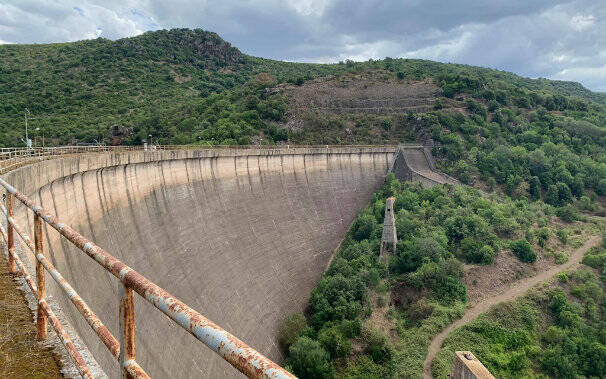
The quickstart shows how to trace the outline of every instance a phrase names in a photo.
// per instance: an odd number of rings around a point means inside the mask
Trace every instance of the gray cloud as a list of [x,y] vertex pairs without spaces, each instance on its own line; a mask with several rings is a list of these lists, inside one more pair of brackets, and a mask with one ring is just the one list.
[[71,41],[100,36],[113,39],[136,35],[147,30],[178,27],[199,27],[216,32],[246,53],[270,58],[312,62],[333,62],[349,58],[360,60],[394,57],[412,57],[485,66],[511,71],[526,76],[579,81],[590,89],[606,91],[606,2],[587,0],[535,0],[531,1],[499,0],[460,0],[456,2],[440,0],[359,0],[355,2],[344,0],[224,0],[220,1],[196,0],[157,1],[152,0],[60,1],[38,0],[9,0],[0,4],[0,43],[37,43]]

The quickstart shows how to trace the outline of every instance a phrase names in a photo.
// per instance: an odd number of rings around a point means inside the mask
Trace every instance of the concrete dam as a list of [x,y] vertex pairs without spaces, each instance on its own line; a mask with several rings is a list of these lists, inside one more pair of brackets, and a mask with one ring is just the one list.
[[[359,210],[368,204],[374,192],[381,186],[388,171],[395,168],[406,175],[421,175],[423,170],[431,173],[428,184],[438,181],[428,159],[423,162],[419,147],[398,149],[406,156],[410,152],[418,166],[406,173],[401,164],[393,164],[396,147],[341,147],[335,148],[222,149],[87,154],[44,161],[9,172],[2,177],[48,211],[166,290],[276,362],[281,363],[281,355],[277,342],[277,331],[283,316],[304,310],[310,293]],[[137,296],[136,301],[137,360],[153,378],[241,378],[239,372]],[[45,225],[44,236],[47,256],[103,321],[114,335],[118,335],[118,282],[99,265]],[[115,360],[53,281],[47,280],[48,292],[75,332],[108,377],[119,377],[119,369]],[[32,234],[33,215],[17,203],[14,218]],[[34,257],[21,251],[21,258],[34,265]]]

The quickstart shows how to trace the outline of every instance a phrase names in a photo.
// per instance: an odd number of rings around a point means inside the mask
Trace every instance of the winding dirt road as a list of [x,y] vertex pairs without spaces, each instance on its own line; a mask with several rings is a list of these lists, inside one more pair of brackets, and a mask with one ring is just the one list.
[[558,273],[562,271],[577,265],[581,262],[584,254],[587,250],[601,242],[600,236],[592,236],[579,248],[574,251],[569,257],[568,261],[562,265],[553,267],[532,277],[524,279],[514,284],[501,294],[497,296],[489,298],[468,309],[462,318],[454,322],[445,328],[441,333],[434,337],[429,346],[427,355],[424,364],[424,379],[432,379],[431,363],[440,350],[443,342],[447,335],[454,329],[474,319],[484,312],[488,311],[490,307],[499,303],[516,299],[523,295],[532,287],[551,278]]

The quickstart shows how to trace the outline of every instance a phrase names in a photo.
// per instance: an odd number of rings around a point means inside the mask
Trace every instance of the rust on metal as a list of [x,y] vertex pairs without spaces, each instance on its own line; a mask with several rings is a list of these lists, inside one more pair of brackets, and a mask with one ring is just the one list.
[[[26,196],[20,193],[13,187],[0,178],[0,183],[6,190],[67,239],[120,280],[126,288],[133,290],[215,352],[241,372],[250,378],[285,378],[296,379],[296,377],[249,346],[179,300],[104,250],[87,239],[69,226],[60,222],[57,218],[35,204]],[[121,366],[124,367],[126,361],[121,361]]]
[[129,360],[124,363],[123,368],[130,377],[140,379],[148,379],[150,378],[144,370],[139,366],[135,360]]
[[133,290],[121,284],[120,289],[119,316],[121,345],[120,360],[121,369],[124,379],[133,379],[139,376],[133,376],[126,368],[126,362],[136,360],[135,337],[135,319],[134,296]]
[[[37,261],[41,263],[51,276],[59,285],[79,312],[85,319],[92,329],[97,334],[116,360],[119,360],[120,343],[111,333],[98,317],[64,278],[54,266],[44,255],[35,253],[35,247],[28,235],[22,232],[12,218],[8,218],[8,224],[14,227],[15,231],[32,253],[34,253]],[[0,212],[7,213],[0,203]]]
[[[37,336],[39,340],[45,340],[47,337],[47,316],[42,307],[42,303],[46,303],[46,297],[45,274],[44,268],[41,262],[37,259],[36,266],[36,273],[38,293],[37,323],[36,321],[37,329]],[[34,228],[35,250],[36,256],[43,255],[42,228],[42,223],[38,215],[34,215]]]
[[[56,332],[82,377],[86,379],[95,379],[91,372],[86,363],[75,346],[72,342],[65,330],[46,301],[39,303],[50,321],[53,328]],[[18,255],[14,256],[16,265],[24,276],[24,278],[29,287],[35,297],[38,299],[39,295],[37,287]],[[0,234],[6,242],[8,240],[3,227],[0,222]]]
[[[14,234],[12,225],[8,224],[7,227],[7,233],[8,239],[7,243],[8,247],[9,257],[8,256],[9,261],[8,270],[10,274],[16,273],[15,269],[14,252]],[[8,193],[6,197],[8,213],[8,217],[13,217],[13,198],[12,194]]]

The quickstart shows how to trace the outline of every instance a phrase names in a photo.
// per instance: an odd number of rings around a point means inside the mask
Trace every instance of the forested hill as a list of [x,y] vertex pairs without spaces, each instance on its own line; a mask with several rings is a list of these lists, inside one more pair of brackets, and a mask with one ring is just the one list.
[[67,43],[36,45],[0,45],[0,146],[22,146],[24,112],[27,107],[34,118],[31,123],[33,137],[38,140],[45,134],[47,144],[90,143],[96,140],[108,143],[138,143],[150,133],[162,143],[272,143],[286,138],[292,130],[280,130],[280,122],[287,121],[288,101],[277,91],[265,89],[287,82],[299,85],[314,78],[338,74],[351,74],[382,70],[406,81],[430,79],[442,86],[445,95],[451,97],[463,91],[486,89],[507,90],[513,100],[532,95],[528,108],[539,103],[559,111],[563,104],[575,104],[582,99],[586,103],[604,103],[606,96],[587,90],[577,83],[527,79],[505,72],[462,65],[444,64],[429,61],[388,58],[382,61],[354,62],[326,65],[283,62],[246,56],[214,33],[201,30],[177,29],[149,32],[136,37],[117,40],[98,39]]

